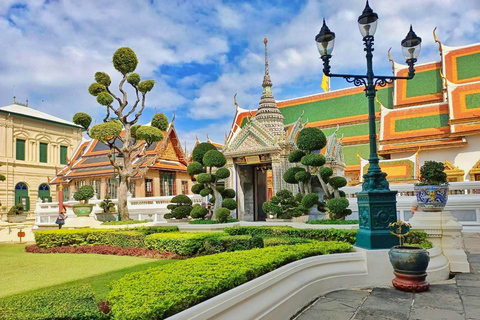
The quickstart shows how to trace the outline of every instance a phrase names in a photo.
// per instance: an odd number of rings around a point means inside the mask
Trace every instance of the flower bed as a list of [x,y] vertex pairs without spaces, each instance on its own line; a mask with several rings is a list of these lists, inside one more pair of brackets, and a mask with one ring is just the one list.
[[230,219],[225,222],[221,222],[214,220],[193,220],[188,223],[190,224],[213,224],[226,223],[230,223],[239,222],[239,220],[237,219]]
[[50,319],[71,319],[88,320],[103,319],[103,318],[97,307],[95,300],[94,292],[89,284],[80,286],[60,289],[57,288],[17,295],[11,297],[0,299],[0,320]]
[[307,244],[274,247],[229,253],[223,253],[180,261],[173,264],[150,269],[145,271],[129,274],[113,283],[113,287],[108,297],[111,308],[111,318],[116,319],[163,319],[262,275],[291,262],[311,256],[334,253],[349,252],[352,248],[350,244],[337,242],[314,242]]
[[122,220],[120,221],[110,221],[104,222],[100,225],[126,225],[135,224],[146,223],[150,221],[142,220]]
[[344,225],[357,224],[360,222],[357,220],[341,220],[327,219],[323,219],[321,220],[314,220],[308,221],[305,223],[310,224],[315,224],[334,225]]
[[25,251],[31,253],[71,253],[80,254],[84,253],[103,254],[107,255],[130,256],[150,258],[163,259],[171,259],[179,257],[173,253],[160,253],[154,250],[143,248],[129,248],[113,247],[105,245],[81,246],[65,246],[46,248],[42,248],[37,245],[30,245],[25,247]]

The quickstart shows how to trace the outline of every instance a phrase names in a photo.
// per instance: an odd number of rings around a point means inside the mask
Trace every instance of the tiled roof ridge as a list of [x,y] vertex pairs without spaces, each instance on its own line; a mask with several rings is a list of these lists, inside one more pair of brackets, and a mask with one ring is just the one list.
[[14,114],[18,114],[16,115],[31,117],[36,118],[40,120],[45,120],[75,127],[81,128],[81,127],[70,121],[65,120],[60,118],[46,113],[30,107],[28,105],[19,103],[15,101],[13,104],[1,107],[0,106],[0,111],[8,112]]

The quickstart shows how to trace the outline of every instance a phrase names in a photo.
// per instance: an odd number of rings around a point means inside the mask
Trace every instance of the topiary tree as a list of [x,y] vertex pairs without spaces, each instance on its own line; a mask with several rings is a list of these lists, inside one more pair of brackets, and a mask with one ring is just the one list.
[[420,182],[416,185],[440,185],[447,184],[447,174],[444,172],[445,168],[444,164],[441,162],[431,161],[427,161],[420,167]]
[[[212,219],[216,220],[220,220],[218,213],[221,208],[228,209],[229,212],[237,207],[237,203],[233,199],[235,196],[235,191],[232,189],[224,189],[224,187],[217,185],[219,181],[230,177],[230,172],[227,168],[223,168],[226,163],[226,157],[210,143],[199,143],[194,149],[192,153],[193,162],[188,165],[187,172],[197,184],[193,185],[191,189],[193,193],[205,196],[212,195],[210,202],[214,203],[214,210]],[[221,210],[222,214],[226,211]]]
[[193,208],[192,205],[192,200],[187,196],[182,194],[176,196],[172,198],[171,202],[174,203],[167,206],[167,209],[171,210],[171,212],[164,215],[165,219],[173,219],[171,218],[179,219],[183,219],[187,218],[190,214]]
[[94,195],[94,190],[92,186],[88,185],[83,185],[85,186],[80,187],[78,191],[75,192],[73,196],[76,201],[79,201],[83,203],[88,203],[88,200],[92,198]]
[[107,214],[113,212],[115,212],[115,205],[112,201],[110,196],[108,195],[106,195],[103,201],[99,203],[100,208],[102,208],[104,213]]
[[208,213],[208,209],[205,207],[198,204],[196,204],[195,206],[194,204],[192,211],[191,209],[190,216],[194,219],[205,219],[205,218]]
[[[267,215],[271,216],[275,216],[280,219],[290,219],[294,217],[298,217],[307,212],[309,210],[305,207],[301,205],[302,197],[293,196],[292,192],[286,189],[282,189],[277,192],[276,196],[272,196],[271,200],[263,203],[262,208]],[[318,195],[317,198],[318,201]]]
[[[122,220],[130,220],[127,204],[127,195],[129,188],[130,179],[136,175],[147,160],[147,150],[154,143],[160,141],[164,138],[162,131],[168,130],[168,119],[164,114],[158,113],[153,116],[150,126],[141,126],[136,124],[143,112],[145,107],[146,94],[154,88],[154,80],[147,80],[141,81],[140,75],[134,72],[138,63],[137,56],[132,49],[124,47],[119,49],[114,53],[112,61],[115,69],[123,75],[119,85],[120,95],[116,95],[111,89],[111,78],[106,72],[95,72],[95,82],[90,85],[88,89],[89,93],[96,97],[98,103],[106,108],[106,115],[102,123],[91,126],[92,117],[85,113],[78,113],[74,115],[73,122],[82,127],[91,138],[96,139],[110,148],[108,155],[110,162],[118,172],[121,177],[117,191],[118,199],[118,210]],[[127,82],[132,87],[135,93],[133,104],[127,110],[128,96],[124,87]],[[114,153],[122,154],[123,158],[115,160]],[[155,161],[160,156],[159,154],[148,160]],[[135,158],[135,165],[131,162]]]
[[347,199],[343,197],[338,197],[340,198],[334,198],[327,201],[326,206],[328,209],[329,218],[332,219],[339,219],[344,220],[346,216],[351,214],[353,212],[349,209],[347,209],[349,205],[349,203]]

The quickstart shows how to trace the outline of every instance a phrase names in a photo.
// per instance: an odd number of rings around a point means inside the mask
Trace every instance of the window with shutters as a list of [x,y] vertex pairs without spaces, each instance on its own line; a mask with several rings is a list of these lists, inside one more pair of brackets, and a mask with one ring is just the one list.
[[66,165],[67,163],[67,153],[68,147],[66,146],[60,146],[60,163]]
[[20,139],[16,139],[16,159],[19,160],[25,160],[25,140]]
[[48,144],[46,143],[40,143],[40,147],[39,150],[40,154],[39,157],[39,161],[43,163],[47,163],[47,154]]
[[171,196],[175,195],[175,172],[160,172],[160,196]]

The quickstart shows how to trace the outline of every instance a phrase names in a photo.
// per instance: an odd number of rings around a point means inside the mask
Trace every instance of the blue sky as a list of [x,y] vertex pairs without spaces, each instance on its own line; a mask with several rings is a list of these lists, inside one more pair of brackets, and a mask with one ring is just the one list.
[[[181,140],[192,146],[196,135],[203,141],[208,134],[212,140],[223,143],[225,133],[229,130],[235,111],[233,96],[237,94],[237,102],[245,109],[256,109],[260,98],[264,67],[264,35],[268,37],[270,70],[275,98],[281,100],[319,93],[323,67],[314,42],[324,16],[337,37],[332,62],[332,72],[365,72],[365,62],[361,38],[356,21],[364,6],[364,2],[359,0],[220,1],[216,0],[175,1],[171,0],[155,1],[128,0],[104,1],[100,0],[66,1],[19,1],[1,0],[0,5],[0,106],[11,104],[14,94],[21,103],[27,99],[33,108],[70,120],[74,113],[81,111],[90,113],[99,123],[106,112],[87,91],[96,71],[107,71],[117,84],[120,78],[111,63],[112,54],[119,47],[128,46],[135,50],[139,59],[137,71],[145,79],[154,79],[157,85],[147,96],[147,108],[139,122],[147,123],[156,110],[167,114],[169,118],[176,112],[175,124]],[[405,0],[401,1],[373,0],[369,2],[380,17],[376,35],[374,65],[376,74],[390,74],[391,66],[387,58],[387,49],[392,46],[392,56],[398,63],[403,61],[400,44],[412,22],[415,31],[423,40],[419,64],[439,60],[438,46],[434,44],[432,30],[437,27],[437,36],[445,45],[458,46],[480,42],[480,2],[476,0],[442,0]],[[351,86],[342,80],[333,79],[332,90]]]

